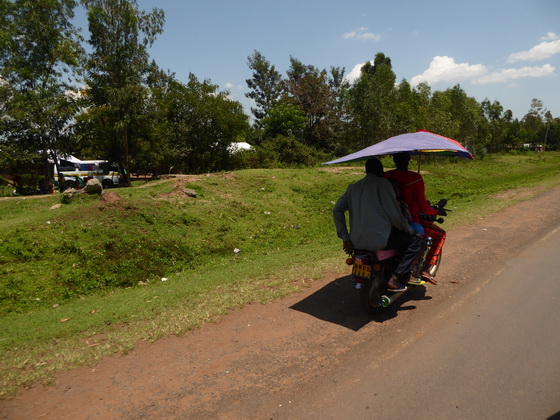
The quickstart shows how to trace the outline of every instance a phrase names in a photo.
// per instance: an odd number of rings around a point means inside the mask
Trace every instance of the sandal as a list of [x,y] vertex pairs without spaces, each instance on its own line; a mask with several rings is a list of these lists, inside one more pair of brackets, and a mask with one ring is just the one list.
[[415,285],[413,286],[423,285],[427,282],[419,278],[411,277],[407,282],[408,285]]
[[392,293],[403,292],[407,290],[407,287],[399,284],[399,285],[395,287],[391,287],[390,285],[387,285],[387,290]]
[[437,281],[435,280],[433,276],[426,272],[422,272],[421,277],[421,278],[426,280],[428,282],[432,284],[437,285]]

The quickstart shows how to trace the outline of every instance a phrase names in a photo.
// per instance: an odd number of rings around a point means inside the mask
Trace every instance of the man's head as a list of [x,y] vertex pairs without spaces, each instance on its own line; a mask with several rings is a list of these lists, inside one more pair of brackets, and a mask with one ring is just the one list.
[[365,166],[366,174],[373,174],[379,177],[383,177],[383,166],[380,160],[376,158],[371,158],[366,161],[366,162]]
[[393,155],[393,160],[398,170],[399,169],[404,170],[408,170],[408,166],[410,159],[410,154],[408,153],[398,153]]

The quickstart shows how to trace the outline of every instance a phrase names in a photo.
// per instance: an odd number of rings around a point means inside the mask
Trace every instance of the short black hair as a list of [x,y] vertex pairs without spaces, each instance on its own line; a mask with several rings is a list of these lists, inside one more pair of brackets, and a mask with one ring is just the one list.
[[376,158],[371,158],[366,161],[365,167],[366,173],[367,174],[375,174],[376,176],[383,177],[383,166],[380,160]]
[[403,153],[397,153],[393,155],[393,160],[398,169],[401,168],[407,168],[410,160],[411,158],[410,154],[405,152],[401,152]]
[[394,162],[400,161],[405,162],[406,162],[410,161],[411,157],[409,153],[403,152],[399,153],[397,153],[393,155],[393,158]]

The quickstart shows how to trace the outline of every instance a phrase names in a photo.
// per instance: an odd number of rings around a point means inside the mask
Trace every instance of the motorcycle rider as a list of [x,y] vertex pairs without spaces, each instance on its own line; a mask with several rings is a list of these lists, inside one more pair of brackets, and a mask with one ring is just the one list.
[[[393,187],[389,181],[383,177],[383,165],[377,158],[370,158],[365,165],[366,176],[357,182],[348,186],[347,190],[339,199],[333,209],[333,215],[338,237],[343,240],[343,250],[350,254],[355,249],[373,251],[383,249],[397,249],[402,251],[402,256],[387,285],[388,291],[399,292],[407,289],[401,283],[415,282],[417,280],[410,273],[413,264],[421,251],[421,239],[414,231],[403,215],[398,205]],[[350,233],[348,232],[345,213],[349,212]]]
[[[445,230],[426,220],[421,220],[419,213],[433,216],[438,214],[438,211],[430,206],[425,197],[425,189],[422,176],[418,173],[408,170],[410,159],[410,153],[398,153],[393,155],[393,160],[396,166],[396,169],[385,172],[384,176],[388,179],[394,180],[399,184],[401,195],[401,199],[408,205],[413,221],[422,225],[424,229],[424,237],[433,237],[433,243],[426,261],[428,265],[433,265],[437,263],[437,258],[443,246],[446,236]],[[437,284],[437,281],[429,274],[428,270],[424,268],[422,272],[422,278],[433,284]]]

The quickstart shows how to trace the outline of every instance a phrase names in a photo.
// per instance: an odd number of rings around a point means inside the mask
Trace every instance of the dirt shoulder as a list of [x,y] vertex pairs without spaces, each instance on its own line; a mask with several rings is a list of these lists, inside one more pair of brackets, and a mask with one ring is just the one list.
[[458,303],[461,295],[477,286],[477,279],[499,271],[503,260],[560,224],[560,187],[527,201],[522,202],[501,213],[481,218],[477,223],[448,232],[448,239],[444,248],[444,261],[437,278],[440,284],[407,292],[398,303],[380,316],[372,317],[363,312],[346,272],[326,274],[324,279],[316,282],[307,290],[267,305],[251,305],[230,314],[218,323],[208,325],[179,337],[169,337],[156,342],[140,344],[131,354],[108,357],[95,365],[83,367],[61,373],[51,386],[38,385],[21,391],[11,400],[0,401],[0,413],[4,419],[176,418],[221,419],[269,418],[281,404],[287,404],[294,398],[303,398],[305,391],[325,381],[337,381],[329,373],[351,358],[364,340],[375,336],[381,344],[396,327],[419,317],[434,316]]

